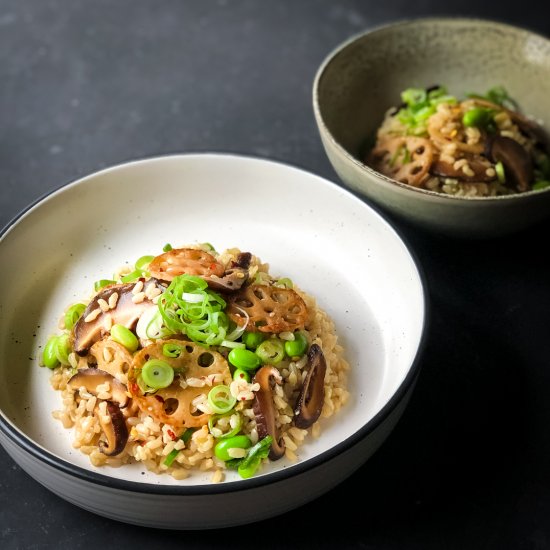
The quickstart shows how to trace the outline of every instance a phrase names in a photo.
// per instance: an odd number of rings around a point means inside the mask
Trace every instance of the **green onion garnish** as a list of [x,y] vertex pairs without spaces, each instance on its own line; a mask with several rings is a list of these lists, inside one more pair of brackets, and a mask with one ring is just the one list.
[[156,389],[161,389],[170,386],[174,378],[174,370],[170,364],[160,359],[150,359],[143,364],[141,371],[141,376],[145,384],[151,388]]
[[[164,461],[164,465],[171,466],[174,461],[180,450],[174,448],[166,457]],[[194,428],[187,428],[183,433],[178,439],[182,440],[186,444],[188,443],[192,435],[195,430]]]
[[[218,439],[226,439],[234,436],[238,434],[241,429],[242,425],[242,420],[241,415],[237,412],[232,412],[224,414],[215,414],[211,416],[208,423],[209,430],[211,434],[215,426],[216,422],[221,418],[228,417],[229,422],[230,431],[226,432],[221,435],[215,437]],[[231,419],[236,416],[236,420],[234,423],[234,427],[231,423]]]
[[113,280],[102,279],[95,282],[94,283],[94,289],[96,292],[108,285],[116,284],[116,282],[117,281]]
[[128,274],[121,277],[121,282],[126,283],[132,282],[135,281],[140,278],[143,277],[143,271],[137,269],[132,272]]
[[[436,111],[438,104],[445,102],[445,103],[456,104],[457,100],[454,96],[448,95],[445,87],[438,87],[429,91],[421,89],[410,88],[402,92],[401,98],[405,105],[396,113],[397,119],[405,126],[407,135],[422,136],[427,135],[427,121]],[[405,164],[411,161],[405,156]],[[396,156],[394,162],[397,160],[398,156]]]
[[237,469],[238,473],[243,479],[247,479],[253,476],[256,472],[261,463],[262,460],[268,457],[273,439],[269,434],[249,449],[246,456],[244,458],[231,460],[226,462],[226,466],[233,469]]
[[85,304],[77,303],[68,308],[65,313],[64,320],[64,325],[67,330],[71,330],[79,319],[86,308]]
[[497,175],[498,181],[503,185],[506,181],[506,176],[504,167],[503,163],[500,161],[495,164],[495,170]]
[[[158,307],[165,325],[172,333],[180,333],[185,334],[192,340],[205,346],[220,345],[222,341],[230,339],[227,333],[229,328],[229,319],[225,312],[226,302],[220,295],[208,289],[206,281],[199,277],[184,274],[175,277],[167,289],[161,296],[158,302]],[[236,332],[235,337],[240,336]]]
[[140,270],[142,271],[146,269],[154,258],[154,256],[148,255],[139,258],[135,263],[135,268],[136,270]]
[[550,187],[550,181],[540,180],[534,183],[532,187],[532,190],[541,190]]
[[165,357],[176,358],[180,357],[183,351],[184,347],[181,345],[173,343],[167,343],[163,345],[162,353]]
[[208,402],[213,412],[217,414],[224,414],[229,412],[236,405],[236,398],[232,395],[229,387],[225,385],[221,384],[212,388],[208,394]]

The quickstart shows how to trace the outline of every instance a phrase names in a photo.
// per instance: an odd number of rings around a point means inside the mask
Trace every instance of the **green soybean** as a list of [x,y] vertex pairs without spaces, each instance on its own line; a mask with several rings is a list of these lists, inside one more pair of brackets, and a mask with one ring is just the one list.
[[475,107],[464,113],[462,121],[465,127],[471,127],[484,128],[492,121],[493,115],[493,110],[479,107]]
[[284,343],[284,347],[286,354],[290,357],[298,357],[302,356],[306,352],[308,345],[308,340],[303,332],[295,332],[294,335],[295,339],[291,341],[287,341]]
[[120,344],[125,347],[128,351],[132,352],[136,351],[139,345],[139,341],[134,333],[126,327],[120,324],[116,324],[112,326],[110,331],[111,337],[114,341]]
[[228,453],[229,449],[238,448],[243,449],[247,449],[251,447],[252,443],[248,436],[243,435],[236,436],[221,440],[215,445],[214,450],[216,457],[225,462],[234,458]]
[[247,332],[245,331],[242,336],[242,340],[248,349],[254,350],[264,341],[266,337],[263,333],[257,332]]
[[69,365],[70,363],[68,357],[72,350],[70,343],[69,335],[65,333],[57,337],[55,343],[55,353],[58,360],[61,364]]
[[71,330],[74,326],[85,310],[86,306],[82,303],[78,303],[68,308],[65,313],[64,320],[64,325],[67,330]]
[[228,356],[229,363],[237,368],[248,371],[257,369],[260,364],[260,360],[258,356],[253,352],[249,350],[245,349],[237,348],[233,348],[230,352]]
[[259,345],[256,350],[256,354],[264,364],[277,364],[282,361],[285,355],[285,351],[284,344],[280,339],[270,338]]
[[60,363],[57,357],[57,344],[58,336],[52,336],[47,342],[43,349],[42,358],[42,362],[44,366],[50,369],[54,369],[60,365]]
[[170,386],[174,378],[174,370],[167,362],[156,359],[150,359],[142,366],[141,376],[144,383],[151,388],[156,389],[161,389]]
[[168,243],[163,246],[163,252],[168,252],[172,250],[173,248],[171,244],[169,243]]

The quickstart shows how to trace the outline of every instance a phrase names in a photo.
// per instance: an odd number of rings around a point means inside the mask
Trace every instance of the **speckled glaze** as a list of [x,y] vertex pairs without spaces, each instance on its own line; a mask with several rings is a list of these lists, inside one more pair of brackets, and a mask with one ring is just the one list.
[[318,70],[313,87],[314,113],[326,152],[337,173],[345,184],[392,213],[427,228],[458,236],[491,237],[519,230],[550,216],[550,190],[490,198],[460,198],[414,188],[380,175],[362,162],[368,141],[374,134],[388,108],[400,103],[400,91],[408,87],[424,87],[436,84],[446,85],[451,93],[461,96],[470,91],[484,91],[495,85],[504,85],[512,96],[518,100],[524,112],[550,125],[550,40],[526,30],[491,21],[474,19],[431,18],[400,22],[376,29],[352,38],[332,52]]
[[[417,359],[424,341],[426,309],[423,281],[409,250],[389,224],[368,205],[337,185],[295,168],[269,161],[229,155],[204,154],[155,158],[107,169],[57,190],[24,212],[0,234],[0,258],[11,268],[0,273],[0,443],[22,468],[50,490],[82,508],[121,521],[153,527],[177,529],[201,529],[249,523],[290,510],[318,496],[346,478],[378,448],[398,420],[413,389],[419,366]],[[180,244],[211,241],[219,251],[236,245],[269,262],[271,272],[288,276],[313,296],[334,321],[351,367],[349,377],[351,398],[338,414],[322,423],[322,437],[309,439],[299,450],[300,461],[294,463],[285,458],[267,465],[255,477],[244,480],[229,470],[223,483],[211,484],[211,472],[196,472],[184,481],[149,472],[138,463],[117,468],[92,466],[86,456],[72,447],[72,433],[51,417],[51,411],[61,408],[61,396],[49,386],[50,370],[38,366],[44,343],[57,329],[59,316],[67,306],[88,293],[93,282],[123,263],[162,249],[165,243]]]

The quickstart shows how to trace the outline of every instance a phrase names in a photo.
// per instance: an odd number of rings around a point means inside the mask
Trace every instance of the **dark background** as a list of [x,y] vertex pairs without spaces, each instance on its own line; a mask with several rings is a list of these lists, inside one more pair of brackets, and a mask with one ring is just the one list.
[[[458,240],[430,235],[392,219],[417,256],[426,274],[431,304],[431,324],[418,384],[411,402],[397,428],[376,455],[339,487],[301,509],[246,527],[200,532],[169,532],[124,525],[83,511],[55,496],[31,479],[0,448],[0,549],[28,548],[249,548],[479,549],[550,549],[550,268],[547,261],[550,226],[548,222],[511,237],[481,241]],[[535,1],[484,3],[477,1],[286,1],[0,0],[0,227],[35,199],[63,184],[108,165],[159,154],[199,151],[236,152],[281,160],[338,181],[321,148],[311,109],[311,87],[316,69],[328,52],[347,37],[386,21],[424,15],[474,15],[510,22],[550,35],[550,16]]]

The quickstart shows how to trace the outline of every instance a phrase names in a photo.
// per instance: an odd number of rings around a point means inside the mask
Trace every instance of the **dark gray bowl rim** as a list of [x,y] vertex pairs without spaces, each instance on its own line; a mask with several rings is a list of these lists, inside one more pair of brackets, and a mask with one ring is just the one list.
[[5,419],[4,411],[0,411],[0,431],[11,441],[34,458],[61,472],[86,482],[119,490],[147,494],[188,496],[225,494],[253,489],[290,479],[316,468],[355,446],[382,424],[413,386],[421,367],[420,360],[426,345],[429,320],[429,303],[427,279],[415,254],[409,244],[386,217],[377,210],[337,184],[304,168],[277,159],[236,153],[212,152],[205,151],[186,154],[172,154],[136,159],[101,169],[88,175],[66,183],[43,195],[30,204],[0,230],[0,240],[13,227],[24,214],[54,193],[72,184],[80,184],[88,179],[114,169],[122,169],[129,165],[173,158],[196,156],[213,156],[266,161],[282,165],[307,174],[336,187],[355,201],[359,201],[373,211],[395,234],[403,243],[418,273],[423,293],[423,301],[424,313],[419,344],[415,356],[403,381],[388,401],[376,415],[352,435],[329,449],[303,462],[273,472],[248,479],[215,484],[194,486],[145,483],[120,479],[83,468],[58,457],[41,447]]
[[487,18],[477,17],[447,16],[433,16],[431,17],[414,17],[385,23],[353,35],[333,48],[324,59],[318,69],[314,78],[312,94],[314,115],[320,131],[324,131],[325,136],[329,138],[334,147],[352,164],[356,166],[360,171],[366,172],[381,183],[389,187],[398,187],[407,192],[433,197],[441,201],[457,202],[480,203],[513,201],[517,202],[528,201],[542,194],[550,193],[550,187],[540,190],[532,190],[525,192],[489,197],[463,196],[448,195],[427,189],[416,188],[388,177],[376,171],[362,162],[353,155],[337,141],[325,122],[319,100],[319,86],[327,67],[345,50],[357,42],[377,34],[391,32],[394,28],[419,25],[432,24],[483,24],[488,27],[499,28],[509,33],[521,34],[539,39],[550,47],[550,38],[529,28]]

